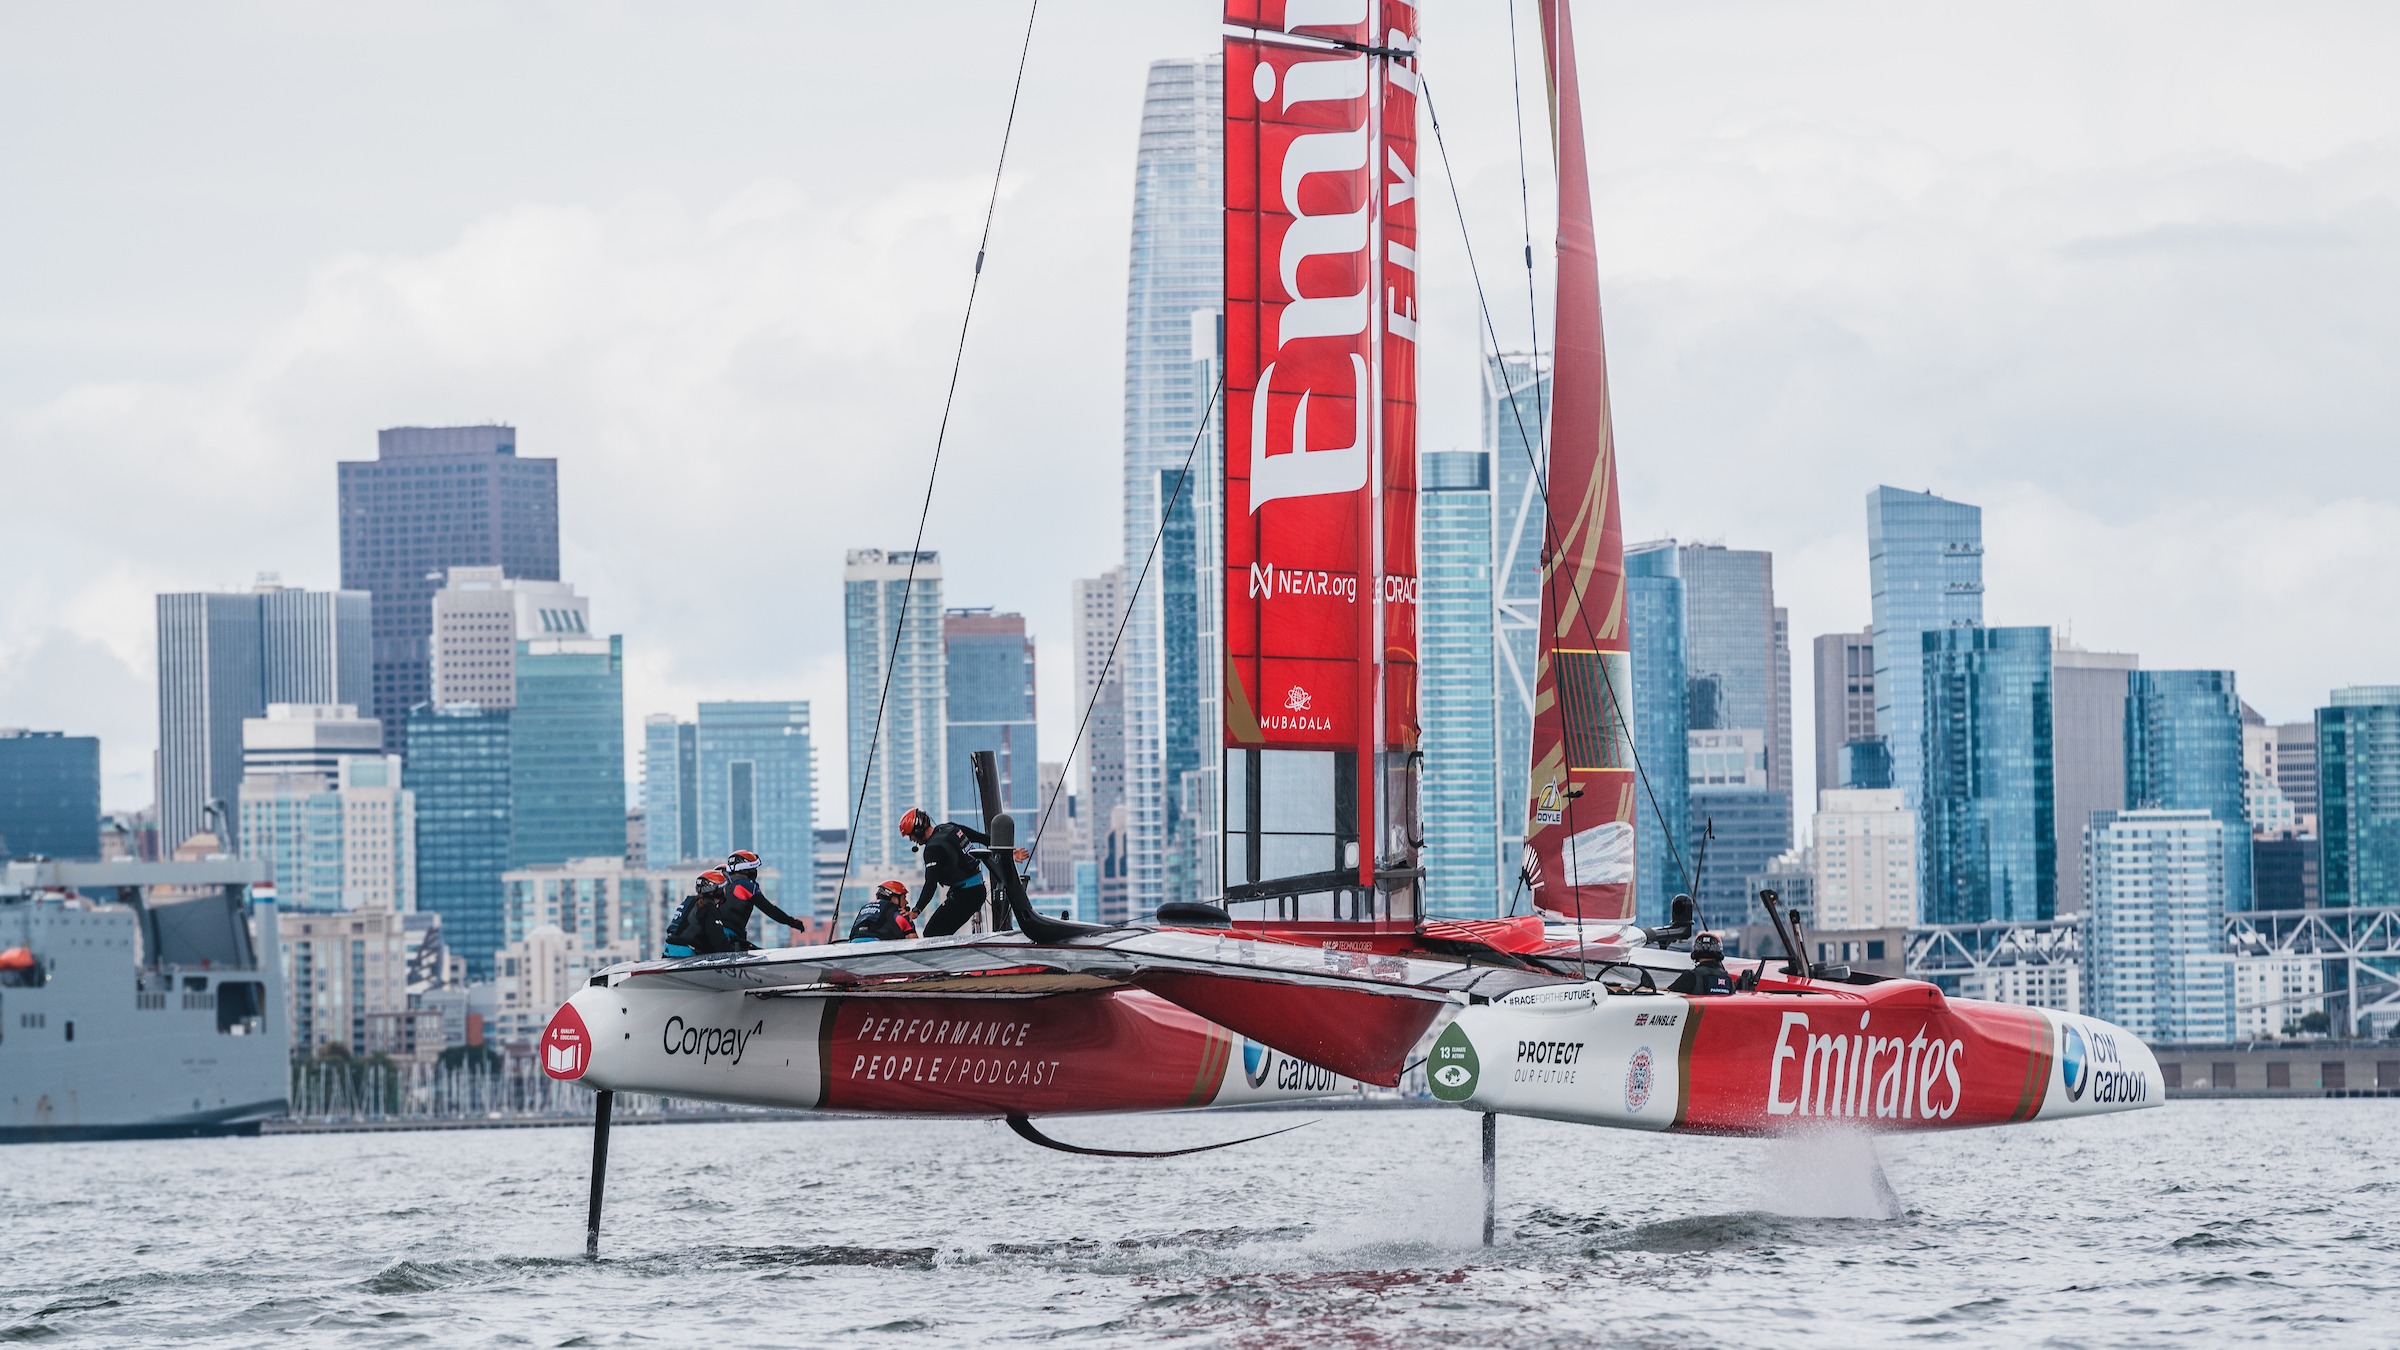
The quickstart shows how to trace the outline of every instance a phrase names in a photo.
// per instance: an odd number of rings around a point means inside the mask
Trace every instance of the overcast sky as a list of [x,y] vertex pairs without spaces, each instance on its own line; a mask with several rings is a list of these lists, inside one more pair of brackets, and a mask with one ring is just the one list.
[[[243,584],[261,570],[313,588],[336,584],[335,461],[372,456],[379,426],[508,420],[523,452],[560,460],[563,568],[628,650],[628,720],[718,697],[808,697],[816,709],[824,819],[841,815],[841,552],[906,545],[913,529],[1024,12],[1018,5],[556,4],[7,6],[0,32],[0,722],[101,735],[111,808],[146,804],[155,725],[153,594]],[[1984,505],[1988,620],[2053,624],[2154,666],[2230,666],[2269,719],[2302,719],[2333,686],[2400,679],[2400,79],[2400,9],[2374,4],[1581,4],[1578,12],[1628,533],[1771,548],[1793,624],[1800,770],[1810,767],[1808,638],[1868,620],[1863,496],[1882,481]],[[1125,243],[1145,63],[1216,47],[1209,3],[1045,3],[930,531],[952,602],[1023,610],[1041,642],[1044,752],[1055,759],[1073,730],[1068,581],[1110,565],[1117,552]],[[1424,55],[1504,343],[1527,333],[1505,6],[1433,0]],[[1423,387],[1428,448],[1474,444],[1480,334],[1459,237],[1437,178],[1429,182]],[[1524,52],[1537,253],[1547,254],[1546,142],[1530,28]]]

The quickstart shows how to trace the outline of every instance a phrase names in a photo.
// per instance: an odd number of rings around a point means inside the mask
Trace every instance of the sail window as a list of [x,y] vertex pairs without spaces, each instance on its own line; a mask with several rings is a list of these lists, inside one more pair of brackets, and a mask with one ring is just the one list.
[[1558,649],[1552,656],[1570,771],[1630,769],[1633,763],[1627,724],[1631,693],[1629,653]]

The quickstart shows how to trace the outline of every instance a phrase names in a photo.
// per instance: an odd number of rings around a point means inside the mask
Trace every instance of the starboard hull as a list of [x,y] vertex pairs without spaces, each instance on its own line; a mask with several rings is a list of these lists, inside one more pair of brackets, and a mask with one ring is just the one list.
[[1755,1136],[1833,1127],[1888,1131],[1934,1130],[2111,1113],[2159,1104],[2164,1082],[2151,1052],[2133,1035],[2097,1019],[2050,1010],[1946,998],[1929,983],[1897,981],[1862,987],[1834,986],[1711,997],[1609,995],[1588,984],[1525,994],[1464,1010],[1438,1040],[1426,1067],[1435,1096],[1480,1111],[1632,1129]]
[[1244,1038],[1145,992],[1128,989],[1021,997],[867,995],[763,996],[733,992],[619,986],[584,988],[555,1015],[541,1043],[546,1073],[593,1088],[797,1110],[931,1117],[997,1117],[1168,1110],[1304,1099],[1354,1091],[1357,1083]]

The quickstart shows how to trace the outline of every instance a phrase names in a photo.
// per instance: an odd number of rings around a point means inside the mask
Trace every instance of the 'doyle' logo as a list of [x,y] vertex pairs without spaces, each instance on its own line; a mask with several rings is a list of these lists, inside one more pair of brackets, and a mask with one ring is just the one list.
[[1471,1041],[1461,1026],[1454,1022],[1438,1038],[1427,1060],[1428,1081],[1433,1095],[1438,1099],[1449,1102],[1462,1102],[1473,1095],[1479,1078],[1479,1060]]

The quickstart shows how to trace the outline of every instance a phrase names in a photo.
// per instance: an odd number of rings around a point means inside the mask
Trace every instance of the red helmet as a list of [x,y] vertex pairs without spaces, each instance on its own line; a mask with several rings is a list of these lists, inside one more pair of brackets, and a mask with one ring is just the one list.
[[755,874],[761,866],[760,854],[749,850],[737,850],[728,856],[724,870],[732,874]]
[[898,901],[905,901],[907,894],[907,886],[898,880],[886,880],[878,885],[876,892],[877,898],[888,898]]
[[697,879],[697,888],[701,894],[711,894],[721,891],[727,881],[726,874],[721,870],[713,869],[699,875]]
[[930,817],[919,808],[911,808],[903,813],[898,823],[898,832],[903,836],[914,840],[920,837],[921,832],[929,830],[932,823]]

